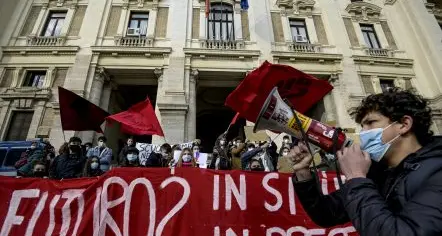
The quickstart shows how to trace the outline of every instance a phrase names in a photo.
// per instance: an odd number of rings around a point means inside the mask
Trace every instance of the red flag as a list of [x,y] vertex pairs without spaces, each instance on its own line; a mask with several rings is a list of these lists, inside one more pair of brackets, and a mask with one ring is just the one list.
[[266,60],[260,67],[248,74],[238,87],[227,97],[225,105],[240,113],[240,115],[250,121],[255,122],[263,104],[272,89],[276,86],[282,98],[288,99],[298,112],[304,113],[325,96],[329,92],[334,88],[326,81],[321,80],[289,66],[269,63]]
[[206,0],[206,7],[205,11],[206,17],[207,19],[209,17],[210,9],[210,0]]
[[131,107],[126,111],[116,114],[107,117],[106,120],[115,121],[119,122],[121,124],[121,128],[124,133],[135,135],[155,135],[164,136],[163,131],[156,116],[153,108],[148,97],[145,101],[137,103]]
[[99,133],[103,133],[100,126],[108,115],[110,114],[105,111],[99,107],[90,102],[84,98],[68,90],[58,86],[58,90],[60,109],[60,114],[62,126],[62,130],[85,131],[95,131]]
[[230,124],[230,125],[234,125],[239,117],[239,113],[237,112],[235,116],[233,118]]

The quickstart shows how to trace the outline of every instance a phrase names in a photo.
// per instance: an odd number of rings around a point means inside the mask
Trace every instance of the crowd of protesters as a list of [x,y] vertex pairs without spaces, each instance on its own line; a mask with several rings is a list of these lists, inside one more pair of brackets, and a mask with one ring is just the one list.
[[[97,146],[93,146],[92,143],[83,143],[79,137],[72,137],[58,149],[58,156],[54,147],[49,143],[44,141],[42,146],[36,142],[32,143],[30,149],[26,151],[15,165],[18,177],[35,177],[59,179],[66,179],[84,177],[94,177],[102,175],[113,167],[192,167],[199,168],[198,155],[202,151],[201,140],[196,139],[192,144],[191,148],[182,148],[177,144],[172,146],[167,143],[162,144],[157,152],[153,151],[146,160],[141,160],[139,151],[136,147],[136,142],[134,138],[128,138],[124,147],[116,154],[106,144],[107,138],[103,136],[98,138]],[[209,158],[204,165],[209,169],[224,170],[241,170],[292,173],[293,162],[288,157],[292,146],[297,144],[289,136],[285,136],[279,150],[276,144],[271,140],[256,142],[245,141],[239,137],[226,141],[226,132],[218,137],[213,148],[210,148]],[[174,152],[180,151],[179,158],[174,159]]]

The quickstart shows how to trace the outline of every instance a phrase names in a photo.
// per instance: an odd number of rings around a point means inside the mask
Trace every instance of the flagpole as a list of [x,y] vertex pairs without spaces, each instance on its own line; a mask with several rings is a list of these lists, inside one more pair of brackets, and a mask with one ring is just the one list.
[[66,142],[65,134],[63,128],[62,130],[63,138],[64,142]]

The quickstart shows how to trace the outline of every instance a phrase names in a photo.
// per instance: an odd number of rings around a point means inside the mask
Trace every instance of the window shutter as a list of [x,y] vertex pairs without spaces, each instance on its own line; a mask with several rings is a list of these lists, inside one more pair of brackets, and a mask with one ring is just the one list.
[[24,25],[20,33],[20,36],[27,36],[31,34],[34,27],[37,19],[39,15],[42,8],[41,6],[32,6],[30,12]]
[[272,12],[271,15],[272,23],[273,27],[273,31],[274,37],[275,42],[284,42],[284,35],[281,18],[281,14],[280,13]]
[[326,33],[322,19],[323,18],[319,15],[314,15],[313,18],[314,23],[319,43],[323,45],[328,45],[328,41]]
[[10,87],[12,83],[13,77],[13,73],[14,69],[6,69],[4,73],[3,78],[2,77],[0,87]]
[[161,7],[157,9],[158,10],[156,22],[155,31],[155,36],[159,38],[166,38],[167,32],[167,28],[168,18],[169,8]]
[[55,77],[52,88],[58,88],[58,86],[61,86],[61,88],[64,84],[67,72],[67,69],[57,69],[56,72]]
[[370,76],[361,76],[361,80],[365,91],[367,94],[375,94],[375,90],[373,86],[372,81]]
[[84,17],[86,12],[87,6],[79,6],[75,12],[75,14],[72,21],[71,27],[68,33],[68,36],[78,36],[83,22]]
[[242,32],[243,40],[246,41],[250,41],[250,34],[249,23],[248,12],[246,11],[241,11],[241,16]]
[[200,9],[198,8],[193,8],[192,25],[192,39],[199,39],[200,25]]
[[114,36],[117,34],[119,22],[121,15],[122,7],[118,6],[112,6],[109,16],[105,35],[108,36]]
[[381,26],[383,30],[386,37],[388,43],[391,49],[395,50],[397,49],[397,45],[396,44],[392,33],[390,29],[387,21],[381,21]]
[[350,40],[351,47],[352,46],[359,46],[358,38],[357,37],[353,24],[352,20],[349,18],[343,18],[347,33]]

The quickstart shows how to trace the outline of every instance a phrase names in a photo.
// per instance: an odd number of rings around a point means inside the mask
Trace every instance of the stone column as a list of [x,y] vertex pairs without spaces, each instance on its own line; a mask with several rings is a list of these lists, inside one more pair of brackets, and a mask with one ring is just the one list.
[[96,69],[95,75],[92,84],[91,90],[89,94],[89,100],[93,103],[98,106],[100,106],[100,105],[102,94],[104,83],[104,82],[108,77],[105,72],[104,68],[100,67]]
[[199,18],[200,22],[200,26],[199,39],[202,40],[206,40],[207,38],[207,34],[206,36],[207,30],[207,19],[205,13],[206,7],[204,2],[201,2],[200,12],[200,16]]
[[44,24],[44,19],[43,19],[48,9],[48,3],[45,3],[42,8],[38,16],[31,34],[29,35],[32,36],[38,36],[39,34],[39,30],[42,24]]
[[196,125],[197,106],[196,102],[197,94],[197,84],[199,72],[197,72],[199,71],[194,69],[190,71],[189,84],[189,110],[187,122],[188,126],[187,135],[187,140],[193,140],[197,138],[196,135]]
[[[121,14],[119,23],[117,31],[117,37],[122,37],[125,29],[125,27],[127,27],[126,21],[128,10],[128,4],[129,6],[128,0],[126,0],[125,2],[124,0],[123,6],[121,12]],[[150,19],[149,20],[150,22]]]
[[234,6],[234,14],[233,16],[234,24],[235,40],[241,41],[243,40],[242,29],[241,12],[241,8],[239,3],[236,3]]
[[158,8],[159,7],[155,6],[149,11],[149,18],[148,22],[146,38],[151,38],[151,39],[155,38],[155,29],[157,20],[157,16]]
[[72,23],[73,17],[77,9],[77,6],[75,5],[73,5],[67,12],[62,29],[61,30],[60,36],[62,37],[66,37],[68,33],[68,29],[69,30]]
[[284,38],[287,43],[289,43],[293,42],[293,40],[294,34],[292,37],[289,21],[287,17],[287,13],[284,7],[282,10],[281,8],[281,21],[283,29],[284,34]]
[[[165,93],[164,92],[163,87],[163,69],[161,68],[155,68],[154,73],[157,78],[157,92],[155,108],[155,113],[160,124],[163,129],[163,124],[161,116],[161,112],[160,112],[158,104],[161,99],[161,94]],[[159,145],[165,143],[165,139],[166,138],[155,135],[153,135],[152,138],[152,144],[157,144]]]
[[1,135],[3,141],[4,139],[6,134],[7,126],[7,121],[6,117],[8,113],[11,102],[10,100],[4,100],[1,102],[0,117],[0,121],[1,127],[0,125],[1,131]]
[[32,139],[36,138],[38,128],[43,115],[44,107],[46,102],[44,101],[38,101],[36,105],[34,105],[34,113],[33,115],[31,124],[28,132],[27,139]]

